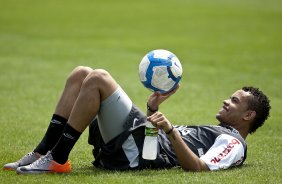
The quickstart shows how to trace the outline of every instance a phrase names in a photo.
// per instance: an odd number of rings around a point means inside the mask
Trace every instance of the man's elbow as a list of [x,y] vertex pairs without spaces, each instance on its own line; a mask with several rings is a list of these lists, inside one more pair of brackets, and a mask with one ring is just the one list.
[[192,166],[187,165],[186,167],[186,165],[182,165],[182,169],[185,171],[190,172],[199,172],[210,171],[210,170],[206,164],[204,163],[199,163],[201,164],[196,164]]

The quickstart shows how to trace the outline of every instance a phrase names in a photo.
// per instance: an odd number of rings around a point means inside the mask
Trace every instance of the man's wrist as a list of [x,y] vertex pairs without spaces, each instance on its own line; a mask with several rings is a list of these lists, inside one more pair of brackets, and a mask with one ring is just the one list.
[[174,130],[174,126],[172,124],[171,127],[167,132],[164,132],[168,135]]
[[158,107],[156,108],[151,108],[148,103],[147,101],[147,110],[153,113],[157,112],[159,108]]

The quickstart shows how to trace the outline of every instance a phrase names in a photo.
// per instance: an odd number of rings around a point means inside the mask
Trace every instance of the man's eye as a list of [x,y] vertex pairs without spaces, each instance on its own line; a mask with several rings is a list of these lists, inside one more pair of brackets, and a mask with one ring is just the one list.
[[232,96],[231,101],[234,103],[238,103],[238,102],[237,98],[233,97]]

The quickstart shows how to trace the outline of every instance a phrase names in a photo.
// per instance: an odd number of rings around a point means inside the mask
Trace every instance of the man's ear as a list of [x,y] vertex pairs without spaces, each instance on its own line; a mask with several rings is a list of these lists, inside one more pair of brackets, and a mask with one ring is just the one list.
[[244,118],[244,120],[248,121],[253,120],[256,116],[256,111],[255,111],[250,110],[246,111]]

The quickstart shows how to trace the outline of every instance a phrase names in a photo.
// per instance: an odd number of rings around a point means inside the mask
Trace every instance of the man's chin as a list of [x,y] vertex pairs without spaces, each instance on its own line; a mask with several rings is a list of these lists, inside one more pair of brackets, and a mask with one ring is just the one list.
[[217,113],[219,114],[216,114],[216,119],[220,122],[222,122],[222,118],[221,114]]
[[221,114],[217,114],[216,117],[216,118],[219,122],[219,124],[226,124],[226,120],[224,120],[224,118]]

